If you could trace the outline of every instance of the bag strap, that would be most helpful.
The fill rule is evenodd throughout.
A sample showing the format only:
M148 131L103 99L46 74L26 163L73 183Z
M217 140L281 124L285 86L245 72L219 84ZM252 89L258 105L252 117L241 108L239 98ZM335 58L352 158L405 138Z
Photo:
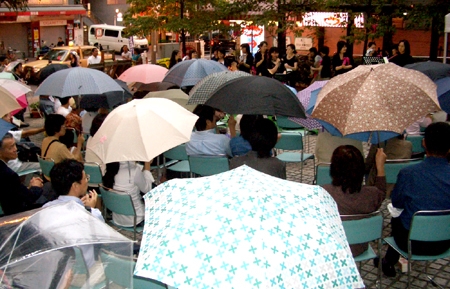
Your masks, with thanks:
M60 142L59 141L55 139L56 140L52 140L45 151L44 156L43 154L43 158L45 158L48 151L52 143L56 142Z

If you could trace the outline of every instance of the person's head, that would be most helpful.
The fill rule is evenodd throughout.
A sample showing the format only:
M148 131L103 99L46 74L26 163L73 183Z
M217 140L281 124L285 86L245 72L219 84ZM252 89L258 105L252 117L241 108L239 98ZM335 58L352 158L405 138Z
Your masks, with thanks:
M328 46L324 46L320 48L319 51L323 58L323 56L328 56L329 54L329 48Z
M332 179L332 184L335 186L341 186L343 192L352 194L360 191L365 171L364 159L360 151L355 147L351 145L343 145L336 148L332 154L330 170L330 175Z
M265 53L266 52L268 47L268 43L265 41L261 41L259 45L258 46L259 50L263 53Z
M276 126L270 119L261 118L256 120L254 126L253 131L250 135L249 142L252 148L252 150L257 152L259 158L265 158L270 157L271 150L275 147L277 141L278 135L278 131Z
M237 71L238 69L238 63L236 59L232 56L230 56L225 58L225 66L229 69L227 70L233 71Z
M376 50L376 43L374 42L369 42L368 45L368 49Z
M61 42L62 41L62 37L58 37L58 42Z
M0 141L0 159L6 162L16 159L18 157L16 143L12 134L8 133L6 133L2 138Z
M107 187L108 188L113 188L115 181L115 177L117 174L120 168L120 163L118 162L114 162L110 163L107 163L106 166L106 170L104 175L102 178L103 185Z
M342 41L338 41L337 46L337 52L340 54L345 54L347 51L347 44L346 42L341 40Z
M438 123L433 123L428 126L425 130L425 134L423 142L423 145L425 148L428 156L445 157L449 154L450 150L450 124L443 122L436 122Z
M295 45L293 44L289 44L286 46L286 50L287 54L295 54L296 52Z
M69 106L70 97L65 97L63 98L59 98L60 100L61 105L67 107Z
M97 48L93 48L92 51L92 55L95 57L99 56L98 55L98 49Z
M64 126L65 121L65 117L59 114L50 114L46 117L45 121L44 126L46 132L48 136L54 136L58 134L59 136L63 136L65 133L65 124Z
M410 54L410 45L408 41L406 40L401 40L398 45L398 50L399 54L411 55Z
M226 54L226 52L224 48L220 48L218 51L217 57L219 58L217 59L224 59L224 58Z
M17 74L18 74L22 73L23 69L22 71L22 63L18 62L12 69L13 72Z
M246 54L250 53L250 47L248 43L244 43L240 45L240 47L242 51L242 53Z
M90 136L94 136L106 118L108 114L100 113L93 118L90 130Z
M188 55L189 55L189 59L197 59L198 57L197 51L195 50L191 50Z
M309 55L312 59L313 58L318 54L318 52L317 48L313 47L309 49Z
M68 195L82 198L87 192L88 186L88 180L89 176L84 172L84 166L81 162L71 159L66 159L61 162L54 165L50 172L51 183L54 191L59 195Z
M393 44L391 51L393 56L397 55L399 53L398 50L398 44Z
M197 131L202 131L214 128L215 127L215 123L214 119L215 115L215 109L209 106L200 104L198 105L197 105L193 112L195 114L199 117L195 124L195 127Z
M123 48L123 52L125 52L125 53L129 51L127 50L129 50L127 45L123 45L122 50Z
M258 115L250 115L244 114L246 115L243 115L239 123L240 129L240 134L244 139L248 141L250 138L250 136L253 131L254 126L257 119L262 118L262 116Z
M276 60L277 59L279 55L279 51L277 47L271 47L269 50L269 54L272 59L272 60Z
M8 64L7 59L9 59L5 56L0 56L0 65L5 66Z

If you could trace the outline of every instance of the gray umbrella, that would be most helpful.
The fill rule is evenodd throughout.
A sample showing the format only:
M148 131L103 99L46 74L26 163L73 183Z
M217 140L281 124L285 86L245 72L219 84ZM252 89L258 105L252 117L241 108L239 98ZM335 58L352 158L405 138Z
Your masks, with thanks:
M204 59L193 59L180 62L170 69L163 80L163 82L170 82L175 84L181 87L193 86L199 82L203 78L213 73L228 70L225 66L215 61L208 60Z
M79 67L67 69L58 71L49 76L38 88L35 93L37 95L47 95L56 96L61 98L79 95L88 95L95 94L97 95L113 91L123 91L122 87L108 75L100 71L92 69Z
M214 90L216 90L220 86L228 81L241 77L247 76L251 76L250 74L245 72L239 71L223 71L208 75L195 85L189 93L189 99L187 104L204 104Z
M421 72L428 76L428 77L434 81L438 80L445 77L450 77L450 65L438 62L426 61L428 62L422 62L411 64L406 65L403 67L416 70Z
M297 117L302 118L306 118L305 111L302 105L294 93L287 87L279 81L267 77L253 76L248 76L231 80L222 85L213 92L205 104L224 111L231 114L253 114L276 115Z

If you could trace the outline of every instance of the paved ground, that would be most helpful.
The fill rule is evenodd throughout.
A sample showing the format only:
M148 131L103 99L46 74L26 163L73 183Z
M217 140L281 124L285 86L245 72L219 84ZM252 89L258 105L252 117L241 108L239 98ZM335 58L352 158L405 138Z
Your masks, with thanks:
M450 259L443 259L430 264L429 274L435 277L435 282L444 288L450 288ZM436 288L428 280L425 274L425 262L413 262L412 267L413 271L412 273L413 279L412 284L412 288ZM360 272L367 288L376 288L377 272L371 261L366 262L362 262ZM407 288L407 274L398 273L396 278L388 278L383 275L382 282L382 288ZM288 180L293 181L300 182L300 164L287 164L287 176ZM304 164L303 175L303 182L309 184L313 184L314 174L312 159ZM384 217L384 225L383 233L384 237L389 236L390 232L390 217L386 207L390 200L386 200L383 204L381 210ZM316 136L310 136L309 143L305 140L306 152L313 153L315 148ZM33 127L38 127L43 126L43 119L30 119L27 112L26 121ZM42 134L31 138L34 142L40 145L43 137ZM133 235L131 232L119 231L131 239ZM35 97L29 97L29 103L39 100ZM142 239L142 234L138 234L138 241ZM383 256L387 246L387 245L383 245Z

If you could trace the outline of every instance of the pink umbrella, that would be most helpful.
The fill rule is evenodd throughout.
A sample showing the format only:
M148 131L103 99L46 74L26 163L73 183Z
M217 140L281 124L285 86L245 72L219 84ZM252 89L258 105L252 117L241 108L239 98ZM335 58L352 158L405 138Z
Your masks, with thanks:
M125 82L138 82L146 84L156 82L161 82L165 76L168 69L159 65L149 64L140 64L142 65L137 65L130 68L123 72L119 77L119 79Z
M14 96L22 108L21 109L17 109L11 112L12 116L24 108L28 107L28 102L26 97L26 93L33 91L30 88L22 83L15 80L5 79L0 79L0 85Z

